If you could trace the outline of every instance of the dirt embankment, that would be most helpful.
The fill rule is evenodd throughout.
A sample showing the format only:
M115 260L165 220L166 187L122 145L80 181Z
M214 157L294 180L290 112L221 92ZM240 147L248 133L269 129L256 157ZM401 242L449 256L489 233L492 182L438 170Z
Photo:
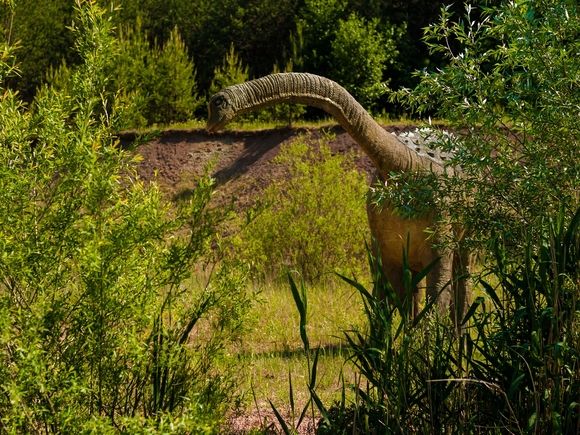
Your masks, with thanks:
M348 134L339 127L332 127L323 129L285 128L248 132L224 132L213 134L208 133L203 130L168 130L151 140L137 147L136 151L144 158L139 167L139 175L146 180L156 179L170 196L175 198L188 193L194 186L194 180L208 171L216 180L218 186L216 200L220 203L228 203L232 201L239 207L244 208L251 204L264 188L283 175L273 162L281 147L301 135L310 135L316 139L327 133L331 134L329 144L333 153L342 154L351 152L355 153L355 163L359 169L371 174L374 166ZM412 127L395 125L385 128L396 133L412 129ZM124 143L131 140L130 134L121 138Z

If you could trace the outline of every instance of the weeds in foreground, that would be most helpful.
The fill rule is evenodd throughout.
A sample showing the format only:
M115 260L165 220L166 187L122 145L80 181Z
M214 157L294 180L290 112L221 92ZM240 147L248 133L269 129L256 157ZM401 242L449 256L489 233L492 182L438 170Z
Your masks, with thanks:
M29 106L24 105L16 93L0 88L0 324L0 433L216 433L228 407L237 397L230 373L217 371L216 366L224 347L239 331L250 299L245 291L246 268L241 264L223 264L201 287L192 283L191 276L196 264L217 260L211 244L221 215L207 207L214 187L211 178L200 179L192 196L178 205L168 203L155 185L147 186L137 180L135 159L116 145L112 132L114 114L109 113L106 66L113 46L110 23L94 1L78 2L77 41L82 64L72 73L70 95L46 86ZM12 69L8 49L0 58L0 79ZM199 327L205 321L210 334Z
M356 281L344 278L359 291L365 306L367 329L344 332L351 348L349 358L356 366L361 381L347 387L354 389L354 401L348 402L344 397L330 406L323 404L316 392L316 352L310 349L307 337L303 338L310 378L311 401L321 415L317 433L473 433L575 433L579 423L579 408L576 395L580 387L578 362L579 336L577 330L579 315L577 302L578 296L580 240L580 208L568 225L562 214L547 222L542 230L543 237L536 243L529 242L525 257L519 262L506 256L500 236L496 241L495 254L486 272L478 280L487 295L475 300L461 322L465 328L459 336L448 318L440 318L428 305L413 321L383 277L377 262L372 262L375 273L375 288L386 285L386 297L380 300ZM289 280L299 313L305 310L305 291L297 292L294 282ZM285 433L293 433L297 427L285 424L281 416L276 414Z
M291 376L295 422L310 396L308 389L309 373L304 364L304 353L299 328L299 313L292 309L295 300L286 285L275 282L261 286L255 301L246 318L245 325L246 331L239 340L227 349L231 359L223 361L224 366L235 365L239 371L239 391L246 399L239 413L234 414L234 425L247 421L243 416L251 415L263 422L263 417L273 417L269 401L275 404L292 426L292 412L290 408L288 380ZM363 307L355 289L338 280L332 285L314 285L308 287L308 302L306 330L312 347L319 349L317 376L317 391L323 401L330 402L338 399L341 394L340 376L351 379L354 367L344 361L348 351L342 330L361 326L364 320ZM309 412L300 428L312 425Z

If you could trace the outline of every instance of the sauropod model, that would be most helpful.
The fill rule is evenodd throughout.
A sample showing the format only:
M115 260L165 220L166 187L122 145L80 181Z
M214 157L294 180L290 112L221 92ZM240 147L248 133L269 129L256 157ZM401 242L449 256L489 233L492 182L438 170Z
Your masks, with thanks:
M238 115L280 103L297 103L319 108L333 116L361 147L376 166L378 176L383 182L390 172L415 172L428 171L437 175L454 171L443 164L448 155L426 147L418 141L410 140L410 136L400 138L384 130L360 104L341 85L324 77L305 73L279 73L225 88L210 98L207 130L216 132ZM419 218L403 218L387 205L380 208L368 203L367 210L371 232L382 261L383 272L397 292L403 293L403 278L402 273L403 249L408 246L408 260L411 270L416 273L438 259L427 276L427 298L438 298L437 303L442 310L451 309L452 317L457 325L465 309L469 291L467 280L468 253L461 250L453 251L438 243L441 239L441 234L430 234L429 229L434 229L437 216L435 211ZM451 231L453 229L437 227L438 231ZM417 306L415 296L415 311Z

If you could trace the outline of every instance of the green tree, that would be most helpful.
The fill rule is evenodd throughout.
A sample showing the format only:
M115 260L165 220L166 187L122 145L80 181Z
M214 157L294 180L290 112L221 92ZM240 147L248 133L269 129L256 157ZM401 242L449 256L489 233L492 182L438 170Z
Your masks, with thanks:
M232 43L243 63L248 66L250 76L254 77L269 74L273 64L286 62L290 35L295 27L295 15L300 3L298 0L222 0L209 2L202 0L192 1L184 0L186 10L183 15L189 20L179 25L190 53L198 68L200 88L205 90L209 89L215 69L220 66Z
M386 1L382 0L349 0L350 7L361 17L368 21L379 19L382 26L395 26L399 34L397 38L397 47L401 61L390 67L386 72L389 84L394 90L403 86L408 87L416 85L417 81L412 73L423 68L433 68L442 66L446 63L441 56L435 53L430 53L423 40L424 29L437 20L442 6L449 5L454 10L461 12L464 2L452 2L441 0L407 0L403 1L397 0Z
M125 110L124 127L137 127L144 124L166 123L189 120L202 102L196 95L195 67L188 57L185 46L177 28L173 28L164 46L150 45L138 19L135 28L129 28L120 34L120 47L114 73L116 80L116 88L120 90L122 97L131 104L133 111Z
M243 64L236 52L233 44L231 44L229 50L225 56L222 65L217 67L214 71L214 75L209 90L209 95L212 95L224 88L231 85L242 83L248 80L249 76L248 71L248 67L243 65Z
M197 85L195 80L196 74L194 64L189 58L184 44L177 28L173 28L167 41L162 48L153 49L150 82L151 88L150 101L147 108L148 120L155 123L168 123L178 121L184 121L191 118L196 108L203 103L196 96Z
M304 67L306 71L326 76L328 76L332 69L331 52L331 46L334 39L338 23L345 16L347 3L346 0L306 0L303 7L300 12L300 17L297 24L297 30L303 39L303 44L302 53L304 60Z
M250 65L250 74L253 78L271 73L272 65L279 64L284 65L288 61L290 37L295 28L296 12L302 2L298 0L246 0L243 11L239 18L241 23L236 38L233 42L239 49L240 53L246 64Z
M335 36L331 44L332 68L333 66L331 77L341 84L366 107L370 107L380 94L384 92L383 74L387 63L393 64L398 54L394 38L394 28L390 27L388 36L378 30L379 26L379 20L367 22L355 14L351 14L347 19L339 21Z
M26 100L32 99L38 87L43 83L46 72L49 67L57 67L65 59L68 63L75 61L72 35L68 27L72 22L74 2L63 0L44 0L40 6L37 0L20 0L14 2L14 8L10 8L8 4L0 4L0 17L4 24L4 35L10 44L15 44L18 48L14 53L20 71L18 76L11 77L8 83L12 88L19 90Z

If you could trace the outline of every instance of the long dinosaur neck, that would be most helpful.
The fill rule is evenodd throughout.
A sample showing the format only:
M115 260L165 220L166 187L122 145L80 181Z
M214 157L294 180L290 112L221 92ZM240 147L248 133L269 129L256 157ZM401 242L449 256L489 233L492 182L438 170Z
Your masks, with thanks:
M237 113L244 113L263 107L283 103L295 103L313 106L321 109L332 115L363 149L383 175L393 171L430 170L437 173L442 172L443 167L435 162L417 154L400 141L392 134L385 131L353 97L343 87L328 79L307 73L281 73L269 75L265 77L229 87L221 92L227 94Z

